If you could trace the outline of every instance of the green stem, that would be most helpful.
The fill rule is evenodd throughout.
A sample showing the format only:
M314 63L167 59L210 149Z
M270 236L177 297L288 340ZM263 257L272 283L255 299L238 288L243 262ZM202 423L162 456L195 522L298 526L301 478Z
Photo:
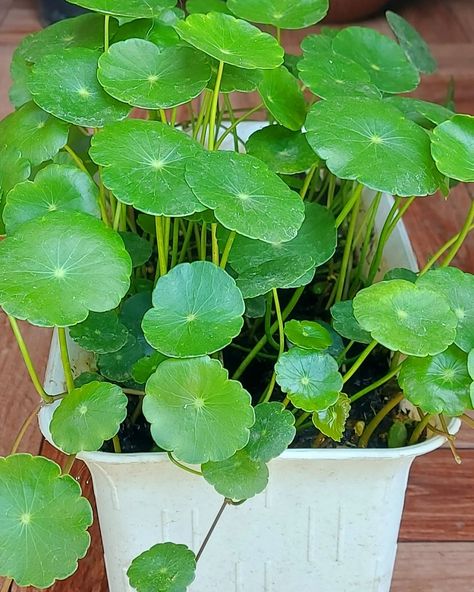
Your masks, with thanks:
M31 412L24 421L15 439L11 449L10 454L11 456L17 452L23 438L28 429L32 422L37 416L41 408L41 404L36 406L35 406Z
M71 454L73 455L68 455L66 458L65 463L62 469L62 474L65 475L70 474L71 471L73 466L76 459L76 454Z
M343 350L339 355L337 359L337 360L339 364L343 363L349 351L355 343L356 342L352 340L347 344Z
M445 267L449 265L452 261L456 255L463 244L467 236L474 221L474 199L473 199L470 206L465 222L461 230L457 239L454 244L449 253L443 261L440 267Z
M104 23L104 52L107 52L109 48L110 42L110 15L106 14L105 16Z
M339 302L342 298L345 286L347 282L347 274L350 257L352 253L353 240L356 228L360 204L360 193L359 191L357 201L354 203L352 211L351 218L346 238L346 241L342 259L340 271L338 277L338 282L335 297L335 303Z
M307 174L303 185L300 192L300 196L301 196L303 200L305 198L316 171L319 170L319 165L320 164L316 163L310 169Z
M408 442L408 445L412 445L417 444L423 432L427 427L431 420L433 419L434 415L426 414L421 421L419 421L414 429Z
M185 259L187 251L188 248L192 237L194 222L190 221L188 224L184 238L183 243L179 257L178 262L178 263L182 263Z
M179 221L175 218L173 221L173 231L172 244L171 261L170 268L172 268L176 265L178 258L179 236Z
M360 390L350 397L351 404L353 403L361 398L365 395L371 392L381 386L387 382L392 378L397 375L402 365L397 365L382 377L376 381L364 388Z
M198 136L203 124L206 113L209 111L208 106L211 99L212 95L209 91L206 91L203 98L194 131L193 136L196 140Z
M207 257L207 223L203 221L201 230L200 247L200 259L204 261Z
M167 119L166 112L164 109L160 109L159 112L161 120L161 121L163 124L168 125L168 121Z
M122 211L121 204L117 202L117 205L113 222L113 230L117 231L119 229Z
M64 327L57 327L60 350L61 359L66 381L67 390L69 394L74 388L74 380L71 368L69 356L68 352L66 332Z
M363 189L363 185L359 184L355 190L350 198L346 203L342 210L336 219L335 225L338 229L351 211L354 206L359 200Z
M377 345L377 341L373 340L361 353L357 359L346 374L345 374L343 378L343 382L346 383L357 371L359 369L370 354Z
M112 439L113 446L114 450L115 453L120 454L122 451L120 441L118 435L115 435Z
M277 26L276 29L276 38L279 44L281 44L281 28Z
M70 146L66 144L63 149L68 153L79 168L84 172L89 175L89 173L86 167L85 166L83 161L77 154Z
M167 257L165 253L164 233L162 220L162 216L155 216L156 239L157 243L158 255L159 267L158 265L159 272L158 277L163 276L167 273Z
M269 292L267 296L264 322L265 332L269 345L278 351L279 351L279 345L273 338L271 331L271 322L273 303L273 292Z
M277 322L279 333L279 357L283 354L285 347L285 340L283 320L277 289L273 287L272 291L276 314L277 318ZM276 374L274 370L272 376L270 383L266 392L262 398L261 402L268 402L271 398L276 382Z
M212 262L217 266L219 266L219 250L217 238L217 223L213 223L211 224L212 258Z
M362 448L366 448L371 437L377 428L386 416L402 401L404 397L403 393L399 393L398 395L388 401L384 406L374 417L365 429L359 441L358 447Z
M228 260L234 241L236 237L236 231L231 231L226 242L222 256L220 264L220 266L223 270L226 267Z
M295 423L295 427L298 428L304 423L307 418L311 416L311 413L309 412L304 412L298 419Z
M420 270L419 277L420 277L430 270L433 266L441 257L458 239L460 235L460 231L452 237L443 245L436 252L428 261L421 271ZM469 227L469 233L474 229L474 225Z
M168 456L171 462L181 469L185 471L198 476L202 476L202 472L198 471L187 466L181 463L173 456L171 452L167 452Z
M330 210L333 204L336 184L336 177L332 173L328 172L329 180L329 184L327 200L327 206Z
M235 123L236 119L230 98L228 93L224 93L224 104L227 110L229 117L230 123L233 124ZM233 137L234 141L234 151L239 153L239 139L237 133L234 127Z
M216 81L211 104L210 120L209 125L209 130L208 149L212 152L215 148L216 120L219 97L220 88L223 74L224 66L224 62L220 60L216 77Z
M234 121L223 133L217 141L215 145L215 150L219 149L226 137L236 129L240 123L244 121L253 114L262 109L264 105L262 103L257 106L251 109L245 113L239 118Z
M28 349L24 340L17 322L15 318L9 315L7 316L19 348L30 378L37 392L44 402L49 404L53 402L54 398L46 393L39 379L31 359Z

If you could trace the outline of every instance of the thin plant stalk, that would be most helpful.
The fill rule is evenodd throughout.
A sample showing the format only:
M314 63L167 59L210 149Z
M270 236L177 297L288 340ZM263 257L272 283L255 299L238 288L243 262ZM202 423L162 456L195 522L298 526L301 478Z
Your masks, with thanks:
M393 368L382 377L376 381L372 383L366 387L360 390L350 397L351 404L355 402L367 394L378 388L384 384L397 375L400 370L402 364L397 365Z
M455 257L463 244L467 236L474 221L474 199L472 199L470 207L466 219L457 239L446 257L442 262L441 267L445 267L449 265Z
M222 255L220 263L220 267L224 269L226 267L228 260L234 241L236 237L236 231L231 231L226 242Z
M383 420L396 406L400 404L404 397L403 393L400 393L394 397L387 402L384 406L374 417L366 427L359 441L358 446L361 448L366 448L371 437L374 433Z
M216 142L215 146L215 150L219 149L223 142L229 134L233 133L240 123L241 123L250 117L250 116L259 111L264 107L263 102L257 106L249 110L245 113L239 118L234 121L223 133Z
M346 374L345 374L343 378L343 382L346 383L357 371L362 365L377 345L377 341L373 340L361 353L357 359Z
M16 453L26 433L32 422L37 416L41 408L41 404L37 405L34 408L24 421L15 439L11 449L10 454L12 455Z
M74 388L74 380L70 363L67 342L66 332L64 327L58 327L58 338L59 342L61 359L66 381L67 390L69 394Z
M217 238L217 223L212 223L211 226L211 233L212 255L212 262L217 266L219 266L219 248Z
M210 120L209 126L208 149L212 152L215 148L216 120L219 97L220 88L224 69L224 62L219 60L218 72L217 70L216 81L215 86L211 103Z

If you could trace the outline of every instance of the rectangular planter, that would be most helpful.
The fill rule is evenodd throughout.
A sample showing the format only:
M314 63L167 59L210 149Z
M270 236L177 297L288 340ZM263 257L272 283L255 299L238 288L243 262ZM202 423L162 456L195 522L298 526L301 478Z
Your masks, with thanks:
M383 592L389 592L409 469L414 459L441 446L445 440L441 435L417 445L399 449L291 449L270 463L270 480L266 491L240 506L227 508L198 565L197 577L189 592ZM180 470L163 453L117 454L96 452L78 454L91 471L104 547L107 572L111 592L131 592L126 572L133 558L158 542L172 541L185 544L197 551L222 502L222 498L203 479ZM416 269L416 260L403 225L399 224L386 250L385 267L404 267ZM46 378L46 390L52 394L64 392L64 380L57 343L54 338ZM89 369L90 357L71 343L73 364L78 372ZM48 426L54 407L49 405L40 412L40 424L43 434L51 441ZM378 231L393 201L386 195L381 205L378 221ZM251 124L238 132L247 135L261 124ZM459 428L459 420L453 420L449 428L454 434Z

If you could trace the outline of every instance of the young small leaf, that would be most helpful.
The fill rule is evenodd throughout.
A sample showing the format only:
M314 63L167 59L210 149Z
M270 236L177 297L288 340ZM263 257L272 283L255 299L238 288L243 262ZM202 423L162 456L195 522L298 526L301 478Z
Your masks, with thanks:
M387 21L405 53L416 68L421 72L427 74L431 74L435 72L437 68L437 64L432 54L428 45L412 25L399 15L391 11L387 11L386 14Z
M294 414L285 409L281 403L277 402L268 402L259 404L255 408L255 422L250 431L250 438L248 444L244 449L251 459L265 463L279 456L285 451L296 435L295 420Z
M164 355L159 352L154 352L151 356L147 356L139 359L134 365L132 369L132 376L133 380L139 384L145 384L150 377L156 370L160 363L167 359Z
M323 326L316 322L312 321L299 321L294 319L284 324L284 331L287 338L295 345L303 349L314 350L326 350L332 343L332 339L328 331Z
M194 464L225 460L246 445L249 439L249 431L255 420L254 414L249 393L237 381L229 380L227 371L223 368L219 361L206 356L200 358L176 360L167 360L160 364L148 381L146 387L146 395L143 402L143 412L146 418L151 424L152 435L158 446L173 453L179 460Z
M389 448L398 448L403 447L407 444L408 438L408 432L407 427L405 422L401 421L395 421L391 426L389 430L388 435L387 443Z
M351 406L349 398L344 393L340 393L336 402L327 409L322 411L315 411L312 416L313 424L325 435L329 437L333 440L339 442L341 441L344 433L347 419L349 416Z
M116 311L109 311L100 313L90 312L86 320L70 328L69 333L71 338L81 347L86 350L100 354L115 352L122 348L127 341L129 334L128 330L119 320Z

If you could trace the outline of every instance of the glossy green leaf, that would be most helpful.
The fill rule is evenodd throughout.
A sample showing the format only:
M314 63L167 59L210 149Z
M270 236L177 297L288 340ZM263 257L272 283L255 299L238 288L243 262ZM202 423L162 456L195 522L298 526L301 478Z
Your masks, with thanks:
M327 409L322 411L315 411L312 417L313 423L320 432L335 441L340 442L344 434L347 420L349 416L351 406L349 397L343 393L340 393L336 402Z
M250 438L248 444L244 449L251 459L265 463L281 455L291 443L296 435L295 420L294 414L285 409L281 403L277 402L267 402L259 404L255 407L255 422L250 431Z
M302 224L304 216L304 205L299 195L289 189L287 185L261 161L248 155L229 152L202 152L199 157L189 161L186 170L186 180L196 196L203 205L214 210L215 216L223 226L247 237L267 242L285 242L294 238Z
M219 361L206 356L201 358L163 361L147 382L143 408L144 415L151 424L152 435L158 446L173 453L180 460L194 464L225 460L247 444L249 437L249 430L255 419L250 396L238 381L228 380L228 374Z
M245 316L249 318L260 318L264 316L266 309L266 302L263 296L254 297L254 298L245 299Z
M132 369L132 376L133 380L139 384L145 384L150 377L156 370L160 363L167 359L164 355L159 352L154 352L151 356L147 356L139 359L134 365Z
M167 274L159 279L153 293L153 308L145 314L142 326L147 340L155 349L168 356L175 357L192 357L215 352L225 347L239 334L243 324L244 302L241 294L231 276L212 263L205 261L197 261L192 263L184 263L175 267Z
M105 382L105 378L96 372L83 372L78 376L74 378L74 385L77 389L81 387L92 382Z
M418 274L410 269L402 268L393 268L386 272L383 277L383 281L384 280L402 279L411 282L415 284L418 278Z
M21 224L55 211L79 211L96 217L100 217L98 202L99 191L97 186L93 181L90 176L73 166L52 164L39 171L33 182L27 181L16 186L8 195L3 217L8 234L14 233Z
M134 335L128 334L125 344L119 349L113 352L98 355L97 364L102 375L111 381L123 383L129 380L132 376L133 369L136 362L144 356L145 352Z
M12 85L10 86L8 95L11 103L16 109L33 100L29 91L28 84L32 69L32 64L28 63L20 53L21 45L16 48L10 64L10 77L12 81Z
M439 170L445 175L454 179L466 182L474 182L474 117L467 115L455 115L452 119L437 126L433 131L431 149L433 157Z
M208 60L204 54L188 47L175 47L159 48L152 42L141 39L130 39L112 45L109 50L100 57L97 76L100 83L111 96L130 105L147 109L169 109L188 102L200 94L205 87L211 75L211 70Z
M442 179L431 157L429 136L419 126L404 118L398 109L382 101L368 98L340 98L336 100L320 101L313 106L308 116L306 124L308 141L316 152L326 163L331 172L343 179L353 179L373 189L401 196L425 195L434 193L438 188ZM405 171L402 176L400 170Z
M441 105L409 97L392 96L385 99L386 102L396 107L409 119L426 128L432 128L433 124L438 125L453 117L455 113L449 109Z
M440 294L449 302L451 309L455 314L458 320L456 331L456 337L454 341L463 351L468 352L474 347L474 276L459 269L452 267L447 267L429 271L418 279L417 284L419 287L431 290Z
M373 29L353 26L343 29L335 36L332 42L332 46L335 52L357 63L367 71L373 84L382 92L395 94L412 91L418 86L420 79L418 71L407 58L403 50L396 42Z
M150 18L159 17L162 13L168 9L174 8L176 4L176 0L67 0L68 2L94 11L116 16L140 18Z
M389 448L398 448L406 446L408 439L408 432L407 427L405 422L401 421L395 421L390 427L387 440L387 444Z
M300 130L304 123L306 116L306 102L297 80L283 65L278 68L264 71L261 81L258 86L259 93L267 109L277 122L287 128L295 131Z
M280 125L272 125L259 130L251 135L246 144L246 149L247 153L262 160L272 170L277 173L284 174L291 174L300 173L305 171L318 162L318 158L307 142L306 135L298 131L292 131Z
M281 388L288 396L294 406L308 412L324 410L337 402L343 384L341 375L338 370L338 365L335 359L327 353L315 352L294 347L281 355L275 366L276 378L277 382Z
M145 290L128 298L123 302L119 316L120 320L136 338L145 355L149 355L154 351L145 339L142 328L142 322L145 314L152 306L152 294L151 290Z
M227 64L224 69L220 87L220 93L245 92L251 92L256 89L262 78L262 71L255 69L250 70ZM207 86L211 91L215 88L218 69L218 62L212 59L211 68L211 77Z
M408 400L421 408L423 412L431 414L443 413L450 416L459 416L467 409L472 408L469 390L472 380L467 369L467 355L455 346L451 346L445 351L434 356L428 356L424 358L408 358L403 362L398 379L401 387Z
M51 434L55 444L64 452L68 454L75 454L82 451L96 451L108 440L117 434L120 424L126 419L128 398L118 386L103 382L91 382L68 393L54 411L50 426Z
M353 304L352 300L338 302L331 307L331 315L333 319L333 327L339 334L348 339L361 343L370 343L372 338L369 332L364 330L360 325L354 315Z
M143 265L150 259L152 252L152 246L150 242L134 232L120 232L120 235L131 258L133 267L138 267Z
M328 0L228 0L228 5L231 11L239 17L257 23L273 25L282 29L300 29L308 27L317 23L325 17L328 11Z
M238 501L249 499L260 493L266 488L269 476L269 472L265 463L259 460L255 460L250 457L246 449L238 451L231 457L222 461L214 462L208 462L202 465L201 470L206 481L213 486L218 493L231 500Z
M316 322L303 320L303 321L294 320L294 319L285 323L284 330L286 336L291 343L301 348L311 350L325 350L331 345L332 339L328 331L323 326Z
M31 168L29 162L21 156L20 152L14 148L3 147L5 148L0 149L0 196L5 195L14 187L19 183L23 182L30 176Z
M399 15L391 11L386 11L386 17L388 22L400 45L405 52L407 56L416 68L422 73L431 74L435 72L437 68L437 64L432 54L428 45L412 25Z
M98 128L103 126L107 123L123 119L130 113L130 106L119 102L106 93L97 80L97 70L100 53L93 50L81 48L71 48L56 54L45 55L35 66L29 84L29 88L35 102L45 111L65 121L81 126Z
M43 326L69 326L85 320L89 311L102 312L115 308L128 290L131 270L131 261L119 236L93 217L77 212L54 212L45 216L23 224L12 237L0 242L0 304L7 313L19 319L26 319L33 324Z
M231 65L251 69L270 69L275 68L282 64L284 52L278 43L271 35L262 32L254 26L246 22L224 13L211 12L207 14L192 14L184 21L178 22L175 26L182 39L191 45L218 60Z
M438 354L454 342L458 320L445 297L433 291L415 285L405 280L392 280L377 283L360 291L353 300L354 314L362 328L370 332L373 338L389 349L409 355L421 357Z
M79 484L70 475L61 475L61 468L55 463L43 457L33 457L28 454L18 454L0 459L0 529L2 533L0 540L0 574L13 578L19 586L33 586L39 588L47 588L53 584L56 579L66 579L77 569L77 561L85 556L90 543L90 537L87 531L93 520L92 510L88 501L82 497Z
M204 210L205 206L199 202L185 180L185 168L187 163L196 159L203 151L200 145L182 132L156 121L129 120L107 126L102 132L94 137L90 153L92 160L103 167L102 179L105 185L120 201L152 215L183 216Z
M53 158L68 141L68 125L45 112L33 103L27 103L17 111L11 114L0 123L0 131L1 145L5 145L9 148L19 150L22 157L29 161L33 167Z
M469 352L468 357L468 370L469 374L474 381L474 349L473 349Z
M100 354L106 353L115 352L122 348L127 341L129 334L128 330L119 320L117 313L113 311L98 313L91 312L86 320L70 328L69 333L71 338L81 347L86 350Z
M187 0L186 5L186 9L189 14L202 13L206 14L209 12L218 12L230 14L230 11L225 1L223 0Z
M135 19L123 25L122 25L112 39L112 44L130 39L144 39L153 43L160 48L176 46L180 44L181 40L172 26L163 23L156 19Z
M168 542L155 545L134 559L127 572L130 583L137 592L185 592L195 578L196 560L194 553L184 545Z

